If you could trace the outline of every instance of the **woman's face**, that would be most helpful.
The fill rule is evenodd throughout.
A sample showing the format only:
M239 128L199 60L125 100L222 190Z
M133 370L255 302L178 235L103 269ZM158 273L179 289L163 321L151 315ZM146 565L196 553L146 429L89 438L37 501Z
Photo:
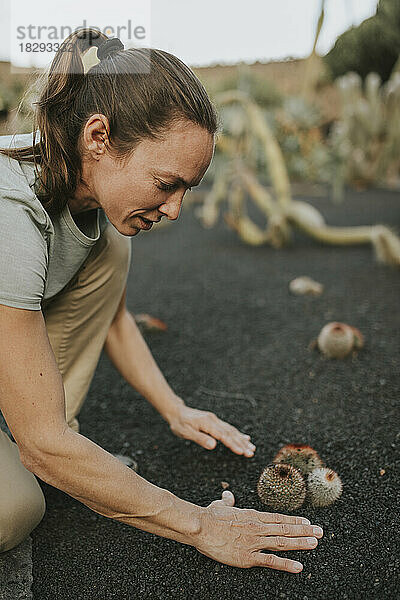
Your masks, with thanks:
M82 184L78 186L74 197L69 203L72 212L78 212L101 206L110 221L122 235L131 236L151 227L151 222L158 221L164 216L172 221L178 218L186 189L198 185L203 177L212 159L214 148L214 136L198 125L186 120L172 124L162 141L145 139L140 142L127 163L123 166L110 156L103 141L106 137L103 120L94 115L86 124L83 137L83 141L87 156L82 162Z

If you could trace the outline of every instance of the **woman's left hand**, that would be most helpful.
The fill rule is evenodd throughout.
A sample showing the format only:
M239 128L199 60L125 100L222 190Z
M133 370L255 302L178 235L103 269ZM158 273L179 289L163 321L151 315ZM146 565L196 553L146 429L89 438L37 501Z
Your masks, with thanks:
M251 443L249 435L242 433L232 425L219 419L214 413L191 408L183 404L184 405L177 406L173 413L167 419L173 433L178 437L194 441L202 447L210 450L215 448L218 440L231 449L234 453L248 457L252 457L256 447Z

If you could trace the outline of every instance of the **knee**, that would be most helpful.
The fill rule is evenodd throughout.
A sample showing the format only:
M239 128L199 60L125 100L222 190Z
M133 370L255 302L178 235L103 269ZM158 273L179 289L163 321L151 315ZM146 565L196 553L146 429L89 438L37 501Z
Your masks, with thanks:
M35 478L29 489L26 490L26 494L18 495L18 497L10 498L8 502L1 499L0 506L0 553L10 550L18 545L32 532L42 519L45 513L45 499L38 483Z
M106 239L106 261L113 266L113 270L123 275L125 280L129 270L131 259L131 237L122 235L112 224L108 224L104 232Z

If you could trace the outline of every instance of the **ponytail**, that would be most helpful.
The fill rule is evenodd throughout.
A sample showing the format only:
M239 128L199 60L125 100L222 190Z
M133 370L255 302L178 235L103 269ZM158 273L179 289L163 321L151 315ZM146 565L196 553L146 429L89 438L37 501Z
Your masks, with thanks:
M128 159L141 139L148 138L158 139L174 120L187 119L199 125L214 135L219 125L216 110L203 86L191 69L176 57L163 50L147 48L120 49L118 45L113 49L112 60L106 59L102 60L85 72L83 57L92 46L101 47L109 38L98 30L86 28L75 31L64 40L56 54L49 69L39 79L39 92L38 101L34 103L34 129L32 146L20 148L0 149L0 153L5 154L16 160L34 162L36 175L35 192L48 213L54 215L59 214L73 195L81 175L80 138L87 120L94 113L106 115L110 125L109 140L110 149L117 158ZM35 131L39 129L40 139L36 142Z

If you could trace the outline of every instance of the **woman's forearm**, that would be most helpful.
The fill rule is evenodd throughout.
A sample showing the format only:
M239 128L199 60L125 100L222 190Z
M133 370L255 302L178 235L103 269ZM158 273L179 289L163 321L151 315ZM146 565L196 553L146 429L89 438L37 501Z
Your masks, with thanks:
M142 530L187 544L191 544L200 531L200 518L203 508L179 498L172 493L149 482L126 466L113 456L91 441L67 427L65 431L46 453L42 451L24 460L26 467L47 483L67 493L100 514L117 520Z
M172 390L156 363L132 315L128 310L124 310L111 326L108 333L104 348L109 357L117 369L127 382L154 406L163 417L167 419L168 414L179 404L185 404Z

